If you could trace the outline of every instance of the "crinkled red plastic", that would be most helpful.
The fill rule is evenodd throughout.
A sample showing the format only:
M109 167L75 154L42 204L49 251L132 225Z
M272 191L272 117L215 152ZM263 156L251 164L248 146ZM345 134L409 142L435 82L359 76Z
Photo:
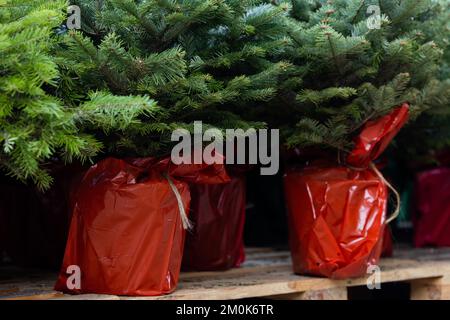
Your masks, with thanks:
M386 186L378 174L368 167L371 161L378 157L408 119L408 105L404 104L389 114L377 120L368 122L355 141L355 148L346 161L354 168L332 164L313 164L301 170L292 169L286 173L284 181L289 216L290 242L295 273L319 275L338 279L356 277L366 274L368 266L377 264L381 253L383 233L385 228L386 210L388 194Z
M175 166L167 159L159 161L150 158L125 160L108 158L89 168L78 188L63 264L55 288L56 290L71 293L91 293L125 295L148 296L165 294L173 291L177 285L182 258L185 233L182 224L178 202L169 182L161 173L168 173L180 195L185 212L189 213L190 195L188 183L214 183L230 181L223 165L185 165ZM66 271L73 265L78 266L81 273L81 287L77 289L75 279Z

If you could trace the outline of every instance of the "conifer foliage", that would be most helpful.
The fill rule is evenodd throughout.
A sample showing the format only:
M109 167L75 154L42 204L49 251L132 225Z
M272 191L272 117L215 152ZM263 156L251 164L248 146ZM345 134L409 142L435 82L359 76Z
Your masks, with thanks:
M41 189L47 189L53 180L48 172L48 163L52 161L71 161L76 158L83 161L100 152L102 144L92 136L79 130L82 125L93 125L98 128L106 129L126 127L135 122L139 115L150 112L156 107L153 101L145 97L120 97L101 92L92 92L89 97L75 106L67 106L54 93L60 82L57 60L51 52L58 40L55 36L54 29L64 21L67 8L67 1L21 0L0 0L0 164L3 171L12 176L25 182L31 180Z
M403 102L410 102L413 118L426 111L410 132L418 134L422 127L427 134L436 122L446 131L449 97L448 39L442 37L448 33L448 1L437 0L74 0L69 3L81 7L82 30L69 30L64 27L68 2L63 0L0 0L0 163L3 171L23 181L31 180L43 190L50 185L49 163L56 161L86 160L103 151L104 155L115 154L126 156L160 156L170 152L170 135L175 128L192 129L193 120L203 120L205 129L212 126L224 129L269 126L282 129L283 142L289 146L316 147L346 152L352 148L352 138L366 121L379 117ZM373 25L367 12L368 6L377 6L381 14Z
M425 95L421 97L427 105L426 110L413 122L401 132L398 141L398 152L400 157L407 162L414 162L419 165L439 164L436 155L450 147L450 40L449 36L450 28L450 2L446 0L436 0L427 12L427 14L421 16L421 19L427 19L428 23L422 31L424 36L434 40L439 47L443 49L443 60L435 74L437 79L431 81L428 85L430 90L434 90L434 94Z
M110 136L111 152L121 150L142 155L167 153L168 134L175 128L181 127L191 130L193 120L203 120L206 124L205 128L211 125L221 128L260 126L257 120L244 122L232 110L240 106L251 107L270 100L277 93L279 77L290 68L290 63L277 58L288 43L285 20L286 8L270 4L265 1L243 0L112 0L105 1L76 0L75 4L79 5L83 14L83 32L68 32L64 40L65 44L60 56L67 61L65 75L70 80L61 84L73 83L75 87L63 86L59 89L68 97L72 91L85 92L98 88L117 94L139 94L148 95L157 100L162 112L146 119L126 132Z
M287 109L286 116L282 120L278 119L278 124L284 125L284 136L289 146L316 146L348 151L351 147L352 137L365 121L381 116L403 102L410 102L413 118L424 110L441 105L448 105L448 95L449 85L438 78L438 70L442 63L443 45L435 41L429 30L436 17L435 2L431 0L294 0L277 2L289 6L289 35L292 40L290 48L284 58L290 60L300 71L297 77L288 77L279 96L278 105L284 105ZM372 27L367 10L372 5L377 6L381 14L378 20L379 26Z

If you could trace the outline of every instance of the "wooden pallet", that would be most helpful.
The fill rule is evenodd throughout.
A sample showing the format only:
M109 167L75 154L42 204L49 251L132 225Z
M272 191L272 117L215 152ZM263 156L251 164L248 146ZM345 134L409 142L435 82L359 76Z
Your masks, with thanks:
M329 299L345 301L348 297L347 288L367 285L367 278L340 280L294 275L291 270L290 256L288 252L263 248L263 249L247 249L247 261L243 267L223 272L190 272L181 274L178 288L173 294L156 297L123 297L108 295L98 295L94 294L70 296L53 291L52 287L55 281L55 274L27 271L27 277L17 276L0 269L0 299L76 299L116 300L127 299L139 300L168 299L236 299L262 297L276 299L321 300ZM442 299L450 300L450 249L408 249L397 249L394 258L382 259L380 263L382 289L383 283L398 282L406 282L411 284L411 299L437 300Z

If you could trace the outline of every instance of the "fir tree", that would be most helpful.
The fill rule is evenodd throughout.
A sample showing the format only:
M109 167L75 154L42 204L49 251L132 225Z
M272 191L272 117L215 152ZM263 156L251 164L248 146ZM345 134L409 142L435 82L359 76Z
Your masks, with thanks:
M121 97L102 92L93 92L82 103L72 106L64 105L61 99L53 94L59 84L59 71L56 59L51 53L57 41L54 30L64 21L67 5L66 1L22 0L0 0L0 54L2 58L0 62L0 164L4 172L24 182L31 180L41 189L48 188L52 180L48 170L50 162L61 160L67 162L76 159L83 161L92 157L100 151L102 144L91 135L84 133L79 127L91 125L106 131L113 129L121 130L136 122L140 114L153 113L156 108L155 103L147 97Z
M93 1L79 0L73 2L80 6L83 16L83 32L69 32L64 41L65 45L61 53L62 60L69 62L64 65L66 78L77 87L65 86L60 87L63 96L68 96L67 92L84 92L97 88L120 94L146 94L157 100L163 111L120 135L109 136L111 151L121 150L141 155L162 154L168 150L169 136L173 129L180 127L191 129L193 120L204 120L206 129L210 126L226 128L262 126L258 121L243 122L233 111L241 106L256 106L271 99L277 92L279 78L290 68L290 64L277 58L290 41L286 36L286 8L259 1L215 0L117 0Z
M421 31L426 38L433 39L444 51L442 64L436 74L437 80L431 81L428 85L429 89L424 91L419 97L427 107L425 111L413 122L402 131L398 139L397 154L403 161L409 162L413 161L420 165L439 164L436 154L450 147L450 42L447 36L450 30L450 2L440 0L436 0L430 8L421 18L421 20L427 19L428 23Z
M285 140L288 146L317 146L346 152L352 148L352 138L365 122L385 114L403 102L410 102L413 118L439 101L442 106L449 102L443 93L448 92L448 84L436 79L442 61L443 51L442 43L434 41L435 37L425 32L434 21L432 16L433 4L432 0L384 0L380 1L364 0L293 0L291 1L278 1L279 5L289 6L288 31L291 40L289 49L279 56L290 61L297 67L295 73L288 73L277 99L273 101L260 113L253 114L251 117L271 119L274 126L282 126ZM381 8L380 28L369 28L367 12L368 5L377 5ZM282 114L276 110L283 110Z

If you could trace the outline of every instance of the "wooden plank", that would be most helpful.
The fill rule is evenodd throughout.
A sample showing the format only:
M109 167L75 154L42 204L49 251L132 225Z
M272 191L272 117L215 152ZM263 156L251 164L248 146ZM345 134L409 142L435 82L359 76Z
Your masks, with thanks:
M52 288L57 275L45 275L42 279L38 275L33 275L32 279L24 278L15 279L7 278L0 281L0 298L17 299L95 299L99 300L114 299L134 299L138 300L169 299L232 299L275 296L293 299L346 299L346 288L352 286L362 286L367 284L367 277L357 279L335 280L324 278L293 275L289 252L267 250L267 248L253 250L247 262L243 267L222 272L197 272L181 273L180 280L177 290L170 295L155 297L122 297L103 295L83 295L69 296L54 292ZM397 250L395 258L382 259L380 263L382 283L401 281L410 281L413 289L410 297L416 299L431 298L450 299L450 282L447 277L450 273L450 263L449 250Z
M12 281L8 282L4 281L0 282L0 299L28 299L37 300L50 298L56 293L53 288L55 281L55 277L54 273L51 278L47 273L40 278L38 277L33 277L33 279L25 278Z
M84 294L82 295L64 295L57 297L51 299L55 300L120 300L119 296L112 295L96 294Z
M17 296L9 298L4 299L0 299L1 300L48 300L60 298L66 296L62 293L56 292L51 292L53 293L39 294L27 296Z
M124 297L123 299L151 300L157 299L236 299L288 294L309 291L314 291L340 287L359 286L367 284L367 278L340 280L302 276L295 275L286 270L291 266L286 266L282 270L259 274L250 273L243 277L226 278L220 277L202 280L199 278L192 282L180 282L179 289L172 294L167 296L151 297ZM448 269L448 263L433 262L427 263L422 263L407 260L405 265L401 260L389 259L385 259L381 265L381 280L383 283L428 278L434 278L442 276L442 272Z
M312 290L304 292L293 293L284 295L272 296L267 297L271 299L282 300L347 300L348 296L347 287L338 287L336 288L332 288L320 290Z
M402 258L413 259L419 261L426 261L430 260L437 261L444 261L446 260L450 262L450 248L417 248L413 249L408 249L410 250L405 249L394 251L394 258Z
M267 247L246 247L245 250L246 255L248 256L254 254L262 253L267 252L273 252L273 248Z
M437 278L414 280L416 281L411 281L411 300L450 300L450 274L442 277Z
M179 278L181 282L192 282L205 280L209 279L226 278L241 277L249 274L260 273L267 273L272 271L283 270L289 272L292 268L291 264L284 262L277 262L279 263L262 264L258 266L236 268L224 271L216 271L194 272L182 272Z
M246 259L245 263L248 263L254 261L266 260L275 259L290 259L290 253L285 251L275 251L271 252L266 252L258 253L251 255L246 255Z

